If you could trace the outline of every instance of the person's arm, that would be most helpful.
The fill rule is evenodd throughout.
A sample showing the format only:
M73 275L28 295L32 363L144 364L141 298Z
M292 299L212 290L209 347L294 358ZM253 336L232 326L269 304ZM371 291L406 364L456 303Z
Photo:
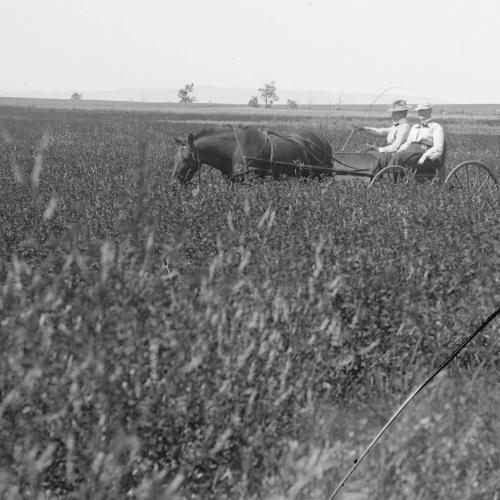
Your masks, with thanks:
M426 151L419 160L419 164L423 164L426 159L434 160L438 160L442 156L444 147L444 133L442 128L439 124L435 123L433 127L432 135L433 137L433 146Z
M360 129L374 136L383 136L387 135L390 129L388 128L383 128L365 127L361 127Z
M397 127L396 132L395 138L393 143L383 147L379 147L378 151L382 153L390 153L398 151L407 138L410 127L409 124L404 123Z

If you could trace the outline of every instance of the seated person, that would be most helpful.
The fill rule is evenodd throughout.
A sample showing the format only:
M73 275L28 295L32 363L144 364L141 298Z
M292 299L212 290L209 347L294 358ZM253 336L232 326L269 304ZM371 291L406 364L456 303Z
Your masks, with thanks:
M374 136L386 136L387 145L375 149L374 154L378 160L373 172L374 173L380 169L388 165L392 158L394 153L398 151L402 144L406 141L410 127L406 119L406 116L409 108L404 100L396 100L388 110L392 117L393 123L391 127L378 128L368 127L358 127L358 130L365 131Z
M387 145L376 149L380 153L392 153L397 151L407 138L410 127L406 119L408 108L405 100L396 100L388 110L392 117L393 123L391 127L376 128L372 127L358 127L358 129L367 132L372 135L377 136L386 136Z
M434 171L443 154L444 148L444 134L441 125L433 121L431 117L432 113L432 105L429 103L421 103L414 109L418 112L419 123L414 125L410 130L407 140L400 148L396 156L395 162L401 165L416 168L418 172L430 169Z

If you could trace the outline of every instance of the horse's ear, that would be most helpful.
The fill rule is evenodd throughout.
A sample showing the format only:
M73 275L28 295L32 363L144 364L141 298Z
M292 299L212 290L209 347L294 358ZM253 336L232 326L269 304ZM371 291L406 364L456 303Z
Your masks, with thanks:
M193 146L194 137L192 133L190 133L188 137L188 142L189 146Z
M179 145L182 145L183 144L183 140L177 137L174 137L175 142Z

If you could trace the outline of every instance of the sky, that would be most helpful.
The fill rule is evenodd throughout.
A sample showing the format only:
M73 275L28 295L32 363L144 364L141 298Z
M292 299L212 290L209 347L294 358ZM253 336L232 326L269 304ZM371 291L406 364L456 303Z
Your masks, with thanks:
M0 31L0 88L4 95L17 91L89 90L178 88L189 82L201 85L254 88L275 79L278 89L314 89L351 93L378 93L391 86L407 89L408 94L430 96L443 102L500 102L500 3L496 0L412 0L184 0L0 0L2 27Z

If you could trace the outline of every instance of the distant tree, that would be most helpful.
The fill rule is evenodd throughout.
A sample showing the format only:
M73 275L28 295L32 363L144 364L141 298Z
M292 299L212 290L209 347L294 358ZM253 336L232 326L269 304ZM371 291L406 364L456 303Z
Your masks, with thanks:
M257 108L259 107L258 96L252 96L248 102L248 106L252 107Z
M182 103L190 103L195 102L196 98L190 94L193 92L194 87L194 83L190 83L192 84L186 84L183 88L179 89L178 94L179 102Z
M83 98L83 94L75 91L71 96L71 100L78 101L82 99Z
M296 101L291 99L287 99L287 106L291 109L298 109L298 105Z
M272 107L273 103L279 100L279 98L276 94L277 87L276 86L276 82L272 81L271 83L267 83L262 87L258 89L259 92L264 102L266 108Z

